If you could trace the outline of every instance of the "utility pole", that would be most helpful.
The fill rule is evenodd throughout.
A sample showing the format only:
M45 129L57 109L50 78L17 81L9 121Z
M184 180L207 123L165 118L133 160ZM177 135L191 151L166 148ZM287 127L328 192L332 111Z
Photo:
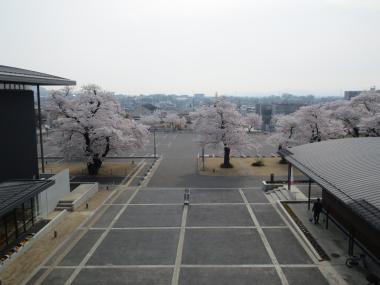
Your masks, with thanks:
M154 146L154 158L156 158L156 139L155 130L156 132L155 128L153 128L153 132Z
M204 151L204 147L202 147L202 163L203 165L202 170L205 171L205 160Z
M42 173L45 173L44 158L43 147L42 128L41 110L40 95L40 87L41 86L37 85L37 95L38 111L39 133L40 151L41 159L41 163Z

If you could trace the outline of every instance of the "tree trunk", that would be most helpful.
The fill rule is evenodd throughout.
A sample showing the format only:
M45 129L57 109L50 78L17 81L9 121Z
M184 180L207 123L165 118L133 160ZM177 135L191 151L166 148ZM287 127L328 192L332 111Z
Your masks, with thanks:
M230 148L228 147L224 147L224 161L222 165L223 168L230 168L233 166L230 163Z
M358 127L354 127L353 130L353 137L359 137L360 136L359 129Z
M94 157L91 162L88 162L87 164L88 174L91 175L97 175L100 168L102 164L102 162L99 158L95 157Z

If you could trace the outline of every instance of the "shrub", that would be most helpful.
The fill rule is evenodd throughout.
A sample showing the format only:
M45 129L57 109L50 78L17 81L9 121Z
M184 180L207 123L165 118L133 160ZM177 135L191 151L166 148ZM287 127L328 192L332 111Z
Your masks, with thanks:
M257 158L251 165L255 167L260 167L265 166L264 162L262 158Z
M226 166L226 164L225 166L223 162L220 166L222 168L233 168L233 166L230 162L230 164Z
M281 157L281 158L279 162L279 164L287 164L288 163L286 159L282 156Z

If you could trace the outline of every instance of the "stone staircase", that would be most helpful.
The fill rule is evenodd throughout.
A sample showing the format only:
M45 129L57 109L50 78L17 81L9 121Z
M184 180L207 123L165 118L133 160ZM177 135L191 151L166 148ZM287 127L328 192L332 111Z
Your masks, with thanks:
M282 186L275 188L276 189L266 191L265 193L269 199L270 200L274 202L279 201L291 201L308 200L305 196L296 186L292 185L292 187L290 191L288 190L287 186Z
M73 211L73 205L74 207L73 202L75 201L65 200L60 200L57 205L55 209L56 211L60 211L65 209L69 211Z
M73 211L82 204L84 203L94 195L98 190L98 183L83 183L85 184L81 184L76 188L69 194L64 197L60 200L59 201L55 209L57 211L65 210L69 211Z
M273 201L273 202L280 201L291 201L295 200L294 194L293 193L288 191L286 187L282 186L271 190L270 190L265 193L269 199Z

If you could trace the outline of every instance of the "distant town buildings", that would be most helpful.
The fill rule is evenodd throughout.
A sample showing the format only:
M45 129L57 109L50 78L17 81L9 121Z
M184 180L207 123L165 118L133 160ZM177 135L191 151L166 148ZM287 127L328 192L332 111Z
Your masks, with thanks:
M156 110L163 112L182 114L189 114L202 106L209 106L214 101L214 96L207 96L203 93L195 93L192 95L180 94L162 94L158 93L154 94L133 96L129 95L115 95L122 106L131 117L138 121L143 116L148 115ZM262 129L267 131L272 130L271 122L273 115L284 114L289 114L296 111L302 106L326 102L343 98L341 97L317 97L310 95L297 96L291 94L285 93L281 95L273 95L261 97L257 97L247 96L243 97L237 96L226 96L229 101L237 106L237 110L244 115L251 113L256 113L262 115L263 123ZM347 91L350 92L356 92L360 93L360 91ZM188 115L184 118L189 119Z
M349 100L354 97L358 96L362 91L345 91L344 94L344 98L345 100Z
M347 100L351 100L351 98L358 96L363 90L361 91L345 91L344 94L344 99ZM375 91L375 89L377 94L378 92L380 96L380 90L376 90L376 87L374 87L370 88L371 91Z

